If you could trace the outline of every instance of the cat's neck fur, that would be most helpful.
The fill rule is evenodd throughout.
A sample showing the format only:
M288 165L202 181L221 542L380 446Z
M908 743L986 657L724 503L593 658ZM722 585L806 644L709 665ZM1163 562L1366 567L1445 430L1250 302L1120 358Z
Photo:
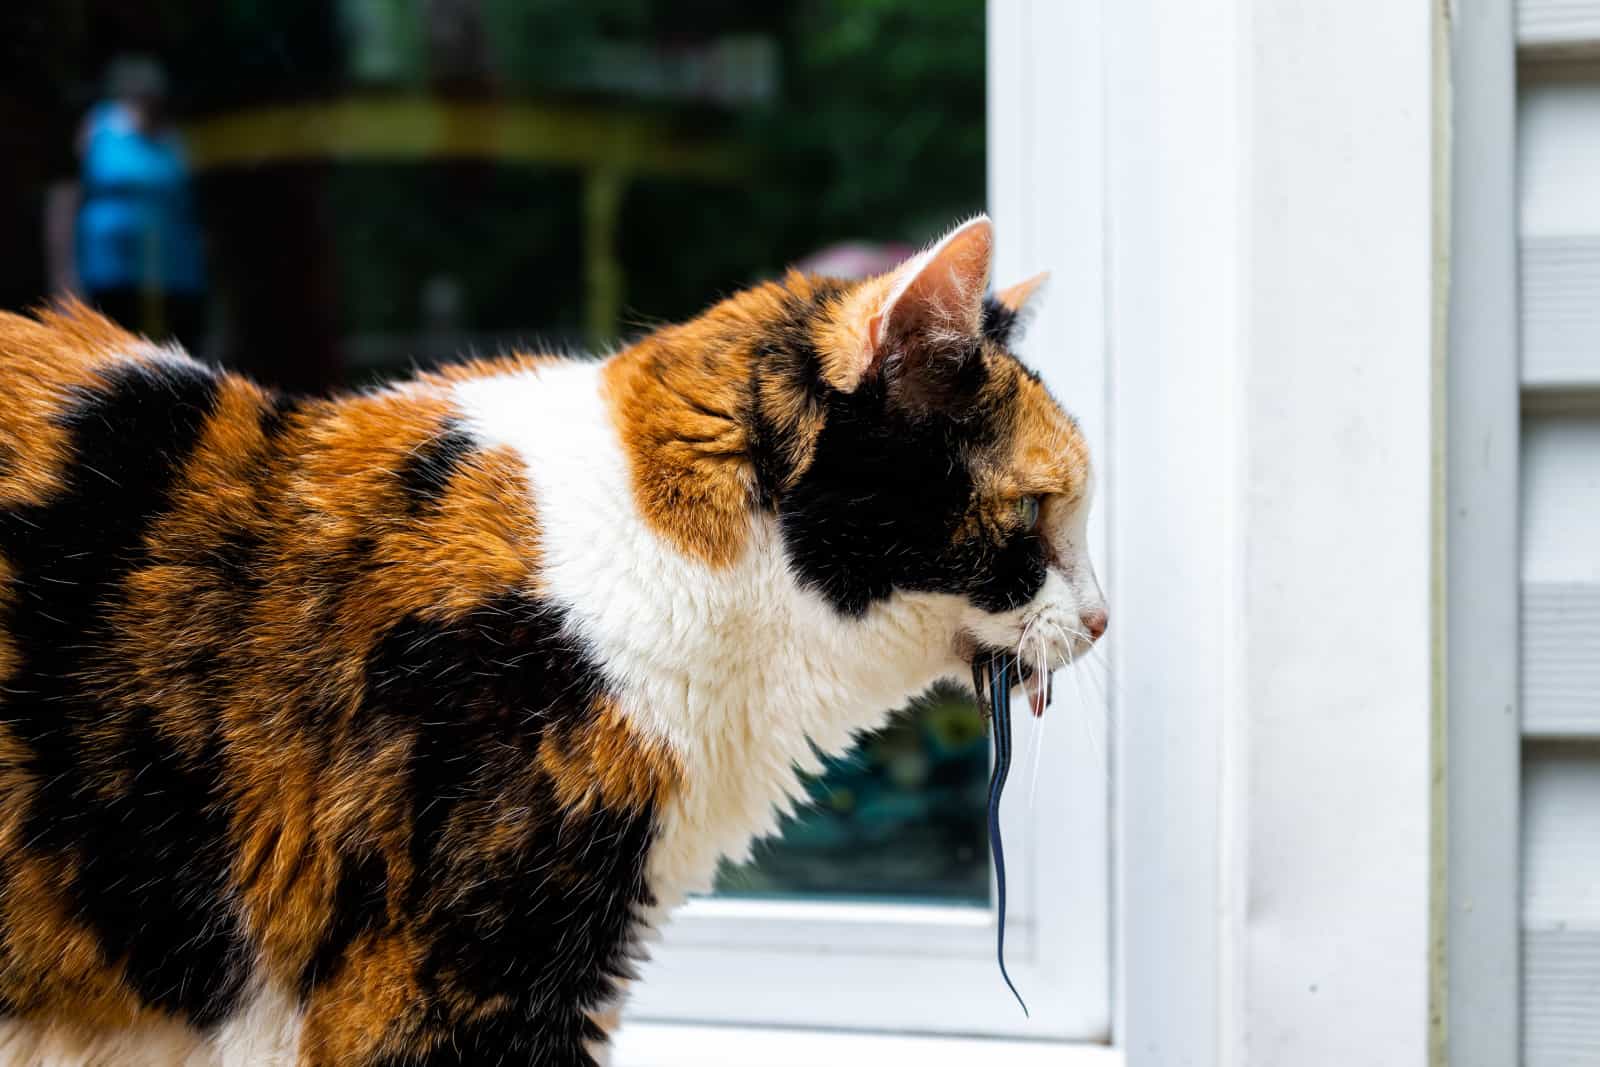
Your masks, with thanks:
M760 403L759 354L723 321L719 333L734 342L697 350L671 330L600 363L558 362L521 368L455 384L456 399L473 430L488 443L514 446L527 464L543 551L541 593L568 611L575 637L591 647L641 727L670 743L684 766L684 784L664 818L649 878L664 907L708 885L719 856L742 857L753 837L769 832L802 791L795 768L817 769L816 752L843 751L856 732L880 725L886 712L957 666L947 642L959 601L936 595L896 596L856 618L847 618L793 580L771 509L763 506L752 403ZM769 382L767 403L793 405ZM765 443L797 455L800 445L782 439Z

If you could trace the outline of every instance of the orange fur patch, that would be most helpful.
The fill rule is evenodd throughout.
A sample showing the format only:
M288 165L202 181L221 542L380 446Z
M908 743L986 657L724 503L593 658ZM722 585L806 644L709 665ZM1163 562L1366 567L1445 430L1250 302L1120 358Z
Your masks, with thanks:
M745 412L752 356L750 346L739 341L742 330L753 343L759 319L754 305L766 298L760 289L736 296L690 325L666 329L611 359L603 370L604 386L615 425L624 445L639 511L652 528L681 551L716 567L731 565L741 554L748 538L751 485Z
M613 699L604 699L574 738L546 734L539 748L539 765L551 776L560 805L576 811L586 811L597 804L612 809L642 810L651 805L661 805L681 776L675 757L662 742L646 740Z
M19 655L14 644L4 630L0 630L0 686L20 666ZM4 556L0 556L0 618L2 618L12 602L13 593L12 586L15 578L13 568ZM0 753L0 763L4 762L4 756Z
M896 277L892 272L862 282L851 290L846 297L827 314L818 318L813 326L813 342L821 358L824 379L839 392L854 392L869 368L869 359L873 346L871 326L878 311L894 288ZM792 274L787 283L794 287L806 279Z
M33 855L24 849L7 852L8 876L0 909L0 995L27 1015L59 1018L86 1027L118 1027L134 1025L143 1015L136 997L125 984L116 962L105 959L97 939L68 913L59 887L70 883L70 875L59 860Z
M75 301L58 311L42 312L38 320L0 312L0 372L0 440L0 507L41 505L58 489L61 472L69 460L68 432L58 419L78 391L98 384L98 371L119 361L142 361L153 358L146 344Z
M318 988L307 1005L301 1041L300 1067L334 1067L371 1062L381 1056L420 1052L438 1042L438 1036L422 1037L418 1006L425 1001L415 977L425 959L425 949L403 935L367 935L354 941L334 979Z
M1014 392L1006 413L1007 432L989 453L970 457L975 489L974 504L958 535L963 540L984 537L999 539L1014 530L1017 522L1016 501L1025 496L1040 496L1046 523L1070 510L1087 490L1090 471L1088 444L1073 422L1052 399L1044 386L1024 372L1012 356L991 351L986 356L991 372L986 392L991 396ZM979 403L994 403L981 397Z
M1087 489L1090 470L1089 446L1075 424L1059 407L1040 383L1024 375L1019 375L1019 387L1011 452L1006 466L1014 473L1016 494L1036 494L1057 498L1065 507L1075 504Z

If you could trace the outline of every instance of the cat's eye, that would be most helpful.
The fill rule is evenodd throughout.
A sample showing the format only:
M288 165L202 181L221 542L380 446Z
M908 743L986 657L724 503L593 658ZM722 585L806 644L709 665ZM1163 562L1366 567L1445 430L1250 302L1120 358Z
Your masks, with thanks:
M1037 526L1040 516L1040 497L1030 495L1019 498L1015 503L1016 516L1022 529L1027 532L1032 532Z

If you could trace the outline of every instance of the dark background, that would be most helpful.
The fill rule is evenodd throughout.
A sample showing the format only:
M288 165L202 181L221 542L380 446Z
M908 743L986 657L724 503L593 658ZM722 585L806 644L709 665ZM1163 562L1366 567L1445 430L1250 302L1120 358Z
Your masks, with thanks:
M623 124L661 143L728 157L716 176L663 173L648 153L626 165L609 258L620 271L618 311L601 319L613 334L692 314L711 300L839 240L921 243L984 202L984 4L979 0L572 0L223 0L211 4L148 0L28 0L0 15L0 247L0 305L32 305L48 293L41 237L41 201L48 183L75 175L77 124L102 93L104 69L119 54L157 58L169 74L171 109L186 127L271 107L297 104L313 123L321 109L353 101L428 100L445 112L453 105L529 106L568 118L580 136L549 139L551 156ZM326 386L393 366L437 345L417 336L443 328L475 340L525 337L577 344L609 342L586 311L584 166L443 152L424 158L290 158L195 168L194 181L209 254L208 357L246 367L264 379L300 387Z

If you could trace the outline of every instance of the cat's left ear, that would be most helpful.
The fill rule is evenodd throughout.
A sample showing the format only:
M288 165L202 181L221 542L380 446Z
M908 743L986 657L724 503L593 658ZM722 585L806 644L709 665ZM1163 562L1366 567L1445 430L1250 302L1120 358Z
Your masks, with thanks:
M904 409L927 410L953 403L977 358L993 243L993 226L984 215L955 228L937 243L886 275L862 284L837 320L835 356L827 372L831 382L843 391L854 391L863 381L880 381L893 402Z
M993 245L993 226L987 216L980 216L954 229L934 246L900 266L891 276L891 286L866 325L872 369L878 370L889 355L899 350L914 353L939 346L976 340L980 333L984 294L988 285Z
M960 226L889 273L860 284L824 328L824 376L842 392L854 392L863 382L880 381L893 399L911 407L927 408L949 402L965 371L977 362L993 243L993 227L987 216L980 216Z

